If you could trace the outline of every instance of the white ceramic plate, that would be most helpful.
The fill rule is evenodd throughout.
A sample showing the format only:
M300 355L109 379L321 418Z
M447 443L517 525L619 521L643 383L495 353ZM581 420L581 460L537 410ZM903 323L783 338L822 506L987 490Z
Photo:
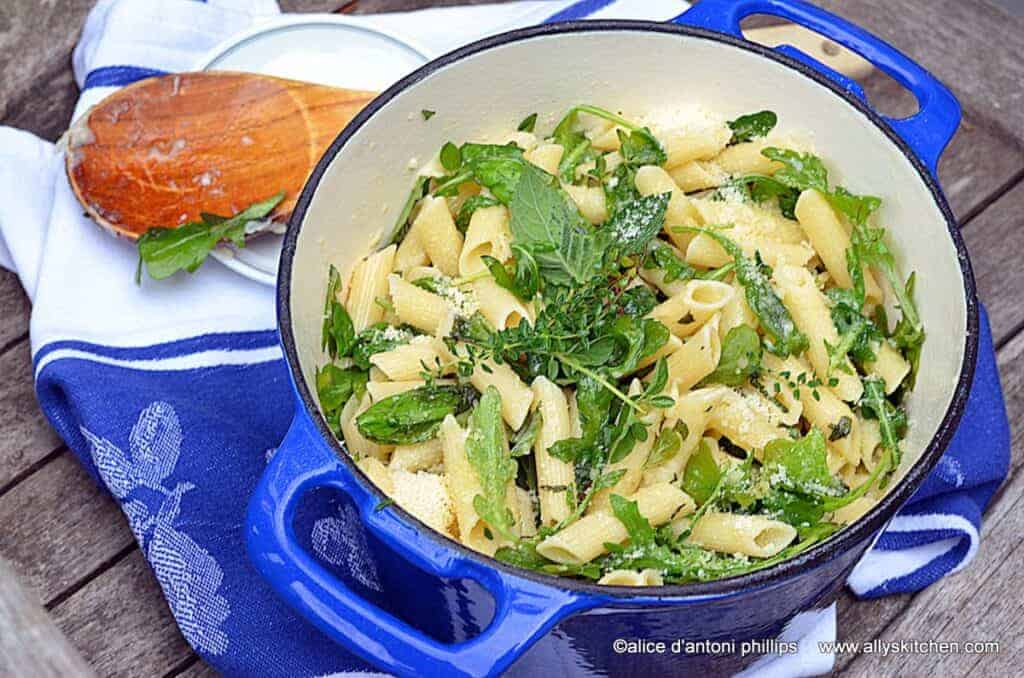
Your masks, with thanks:
M382 90L429 60L424 50L394 33L356 23L346 17L326 15L312 15L301 17L277 17L269 19L215 47L196 64L196 70L228 70L258 73L333 86L372 90ZM212 256L232 270L255 281L271 286L275 285L283 235L265 234L239 249L224 245L213 251Z

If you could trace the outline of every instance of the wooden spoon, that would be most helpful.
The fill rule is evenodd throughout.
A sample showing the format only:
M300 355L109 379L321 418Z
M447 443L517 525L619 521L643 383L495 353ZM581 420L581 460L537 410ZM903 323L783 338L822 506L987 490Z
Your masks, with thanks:
M282 190L286 197L270 217L281 222L291 213L300 190L322 154L341 129L377 94L373 92L343 89L249 73L209 71L162 76L143 80L117 91L94 107L69 130L66 168L74 193L92 219L111 232L134 240L154 226L172 227L200 219L201 212L229 216ZM770 45L785 43L797 45L820 60L851 77L861 77L872 70L869 62L801 27L788 25L757 28L747 32L747 38Z
M91 217L108 231L134 240L153 226L171 227L199 219L201 212L229 216L284 189L286 197L270 217L280 221L290 214L301 188L329 143L377 93L336 88L254 74L212 71L153 77L125 87L99 103L69 129L66 168L74 193Z

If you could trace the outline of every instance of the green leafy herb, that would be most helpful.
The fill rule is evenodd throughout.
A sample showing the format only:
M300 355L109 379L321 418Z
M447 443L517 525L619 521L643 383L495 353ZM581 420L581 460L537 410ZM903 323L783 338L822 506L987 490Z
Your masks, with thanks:
M453 143L449 141L442 146L440 153L440 161L445 170L452 172L456 171L462 165L462 157L460 148Z
M435 111L427 109L422 109L421 114L424 121L428 120L433 117L436 113Z
M872 376L863 380L864 390L861 401L861 407L865 416L878 420L882 445L885 451L890 455L892 468L898 467L901 457L899 442L906 427L906 416L905 412L897 408L885 398L885 383L881 378Z
M712 230L685 227L682 229L706 234L720 244L734 260L736 278L744 288L747 303L758 318L761 326L768 336L765 343L771 352L782 357L801 354L809 347L808 339L797 327L788 310L782 303L770 283L771 270L761 259L758 252L753 259L746 257L739 245L720 233Z
M434 437L441 422L448 414L456 415L470 408L476 398L476 392L470 387L443 385L427 385L382 399L355 418L360 434L372 441L384 444L410 444L424 441Z
M244 210L229 218L203 214L201 221L188 223L176 228L152 227L138 239L139 265L135 281L141 284L141 270L144 265L150 277L156 280L165 279L182 270L191 273L198 269L219 242L228 241L238 247L244 247L246 224L263 219L269 215L285 197L283 191L268 199L255 203Z
M644 464L644 468L651 468L667 462L676 456L680 450L683 440L689 434L685 423L679 422L674 427L663 429L655 441L653 448Z
M489 207L500 205L500 201L492 197L480 194L471 196L464 201L459 209L455 222L457 229L464 234L468 228L470 220L474 212L479 209Z
M844 415L834 424L830 426L830 433L828 439L831 443L842 439L850 435L852 428L852 418Z
M690 457L685 468L683 478L683 490L693 498L698 505L704 505L712 496L722 477L722 474L706 442L702 440L696 452Z
M521 132L527 132L532 133L534 130L538 115L537 113L532 113L522 120L516 129Z
M889 281L895 293L901 316L891 337L894 342L904 353L911 365L911 372L907 378L908 387L913 388L919 367L921 350L925 339L925 332L913 299L915 277L912 273L904 285L896 270L895 257L884 240L884 228L871 228L863 224L855 224L851 236L851 246L847 253L848 269L854 279L855 289L863 296L863 283L862 266L866 265L880 269Z
M561 191L553 186L542 171L530 165L523 168L510 205L511 219L510 226L514 241L532 254L545 281L560 285L587 282L595 275L603 259L603 250L599 241L599 231L588 230L578 212Z
M537 437L542 421L542 416L539 409L532 412L520 430L515 435L512 440L511 456L516 458L526 456L530 454Z
M652 241L646 258L643 265L645 269L660 269L664 272L662 281L667 284L680 280L687 281L697 277L697 270L675 253L669 246L656 241Z
M876 358L873 346L884 339L876 325L859 311L862 305L853 289L833 288L826 292L832 304L830 312L833 323L840 337L835 345L825 342L825 346L829 360L829 368L830 374L837 370L853 374L847 362L847 356L851 357L860 365L873 362Z
M661 165L667 160L667 156L661 144L647 128L637 128L627 134L620 129L617 133L620 141L620 152L623 157L624 164L629 167L634 168L646 165Z
M635 185L636 169L622 163L610 175L603 178L602 185L604 190L607 213L613 217L620 206L641 198L640 194ZM599 159L603 159L602 155Z
M827 466L827 452L824 435L818 428L812 428L803 438L796 440L777 439L769 443L764 450L764 465L773 485L814 498L843 495L846 490L840 481L833 477Z
M626 499L616 494L611 494L609 498L611 507L614 515L621 522L628 532L631 546L641 547L654 544L655 539L655 531L645 517L640 514L637 502Z
M765 110L759 112L741 116L727 123L733 133L728 145L751 141L756 138L765 136L777 125L777 116L773 111Z
M762 351L760 338L754 329L746 325L738 325L728 331L723 341L719 362L714 371L703 379L703 384L721 383L730 386L738 386L743 384L761 369Z
M359 333L353 345L351 353L354 365L367 371L372 366L369 359L374 354L390 350L409 341L413 335L410 331L391 327L387 323L381 322L373 325Z
M362 397L368 378L368 372L354 368L342 369L332 364L327 364L317 370L315 378L318 398L326 419L335 435L341 435L340 422L340 412L351 396Z
M795 219L795 206L800 194L800 190L787 185L769 176L756 174L751 174L734 179L730 185L745 187L750 199L759 203L768 201L775 197L782 215L790 219Z
M572 183L575 177L575 170L578 165L590 159L595 155L586 136L580 132L575 131L579 113L584 112L608 120L629 131L623 141L621 150L626 166L633 167L648 164L663 164L668 157L660 143L647 128L636 125L616 114L601 108L589 105L579 105L569 110L559 123L553 134L555 142L563 146L565 150L559 165L559 177L567 183Z
M328 285L325 301L324 317L322 331L322 347L332 360L340 356L348 356L351 352L355 342L355 332L352 320L344 306L337 298L337 294L340 287L340 274L332 264L329 269Z
M540 273L536 261L527 249L518 244L513 246L514 258L511 272L498 260L488 255L483 255L481 259L498 285L510 291L524 301L531 301L538 291L540 286Z
M429 177L425 176L421 176L416 179L404 204L402 209L397 217L395 225L390 236L384 246L400 243L406 236L410 227L410 217L417 202L425 196L429 187Z
M664 225L665 216L671 193L652 195L623 203L607 221L602 228L607 234L610 241L620 255L629 255L641 253L653 238L660 232Z
M513 514L506 504L509 485L515 478L517 471L517 464L509 454L501 412L501 398L495 386L489 386L481 397L470 417L468 436L466 442L466 454L470 464L474 468L481 487L481 493L473 497L473 506L479 516L487 523L489 527L508 540L515 540Z

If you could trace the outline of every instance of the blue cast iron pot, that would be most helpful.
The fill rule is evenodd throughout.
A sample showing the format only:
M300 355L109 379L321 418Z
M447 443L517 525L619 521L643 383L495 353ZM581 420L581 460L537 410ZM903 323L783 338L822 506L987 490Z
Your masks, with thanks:
M256 490L249 507L248 546L254 563L285 600L332 638L386 671L404 675L486 675L500 672L627 675L735 672L757 657L735 653L618 653L615 639L718 641L778 638L798 614L829 606L863 552L937 462L961 418L976 360L978 313L973 279L964 246L935 178L938 157L958 126L959 106L948 90L910 59L853 25L797 0L705 0L671 23L602 21L553 24L490 37L434 60L381 94L343 130L316 167L293 213L280 265L278 306L281 340L292 374L298 406L292 426ZM899 478L888 495L860 521L798 557L765 570L716 582L654 588L610 587L521 571L473 552L431 530L397 506L378 507L384 497L356 467L329 431L315 399L314 369L324 361L319 342L328 263L344 268L367 251L372 234L393 223L413 180L407 167L430 158L447 139L496 139L533 111L541 113L539 129L547 129L561 112L585 101L633 115L700 104L731 116L767 108L778 112L782 128L806 132L831 164L833 180L855 191L883 197L880 219L887 226L903 271L917 270L919 311L929 332L917 387L908 404L912 425ZM750 14L771 14L808 27L861 54L916 95L920 111L905 119L889 119L871 110L859 86L792 48L770 49L742 40L739 21ZM293 524L304 497L315 491L337 493L356 568L328 569L305 549ZM428 122L419 114L424 108L438 111Z

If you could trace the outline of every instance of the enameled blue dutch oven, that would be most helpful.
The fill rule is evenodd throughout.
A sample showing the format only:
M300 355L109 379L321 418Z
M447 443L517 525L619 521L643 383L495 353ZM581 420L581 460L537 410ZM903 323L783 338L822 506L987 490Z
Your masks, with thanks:
M734 672L755 658L728 654L617 654L613 639L675 641L768 639L780 636L797 614L829 606L862 553L937 462L961 418L976 360L978 313L971 268L954 220L934 177L938 158L959 124L959 106L949 91L919 65L856 26L797 0L704 0L673 22L599 21L554 24L492 36L433 61L382 93L339 134L310 177L291 219L280 266L278 305L281 340L294 382L298 407L294 422L256 490L249 508L248 545L254 563L281 596L327 635L386 671L403 675L582 674L667 675ZM880 219L888 228L903 271L917 271L919 309L928 332L918 384L908 404L912 424L899 480L885 499L858 522L796 558L764 570L722 581L656 588L606 587L518 570L468 550L430 529L397 506L378 507L384 497L359 470L328 430L315 399L314 369L324 361L319 340L328 263L344 267L367 250L372 234L393 223L412 182L411 165L428 159L449 139L496 140L529 113L540 111L539 129L548 129L563 110L585 101L634 115L698 104L731 116L767 108L776 111L784 128L806 132L829 162L833 180L855 191L883 197ZM872 111L858 85L792 48L769 49L743 40L739 22L750 14L769 14L800 23L861 54L916 95L920 111L904 120L887 118ZM338 493L356 567L328 569L302 546L293 522L303 497L313 491ZM360 567L373 569L375 583L370 587ZM424 108L438 111L428 123L419 114Z

